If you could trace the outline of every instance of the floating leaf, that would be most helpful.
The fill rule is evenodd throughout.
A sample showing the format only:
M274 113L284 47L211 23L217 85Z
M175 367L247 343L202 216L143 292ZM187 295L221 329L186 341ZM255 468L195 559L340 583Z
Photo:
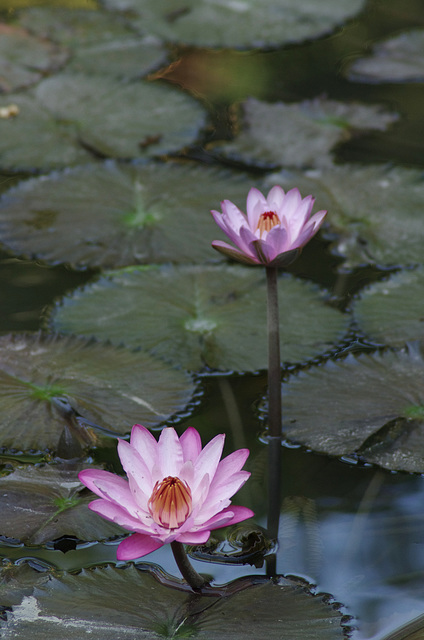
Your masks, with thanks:
M358 58L349 68L347 74L350 80L370 83L419 82L424 82L424 30L416 29L379 43L373 47L371 55L363 58Z
M423 257L424 229L422 214L424 203L424 176L421 170L379 166L335 165L329 169L313 170L305 173L295 172L275 174L268 177L268 185L280 184L284 188L298 187L303 196L311 193L316 197L315 210L325 209L329 210L328 223L338 234L333 243L334 251L347 258L347 265L351 266L366 263L394 265L421 262Z
M373 341L398 346L404 345L407 341L422 340L424 332L424 298L423 294L424 282L424 268L420 267L412 271L406 271L395 274L385 281L373 284L361 293L361 298L355 302L355 314L360 327Z
M146 354L69 337L35 335L4 336L0 338L0 409L2 417L0 428L0 441L2 446L17 449L56 449L60 437L65 427L82 437L76 418L79 416L104 428L123 434L128 433L134 423L142 423L147 427L158 426L176 412L182 411L190 400L193 392L193 384L187 374L176 370Z
M283 432L287 438L305 445L316 451L338 456L358 454L368 461L388 469L424 473L424 367L423 350L415 345L406 350L355 357L351 355L342 361L328 362L324 365L293 376L283 388Z
M0 92L11 92L35 83L40 80L45 72L55 70L64 63L67 57L66 53L51 43L37 38L30 34L26 30L13 26L0 23Z
M422 640L424 633L424 614L415 618L409 622L381 638L381 640Z
M242 578L219 590L208 589L206 596L162 584L151 573L129 566L118 569L110 567L83 571L77 575L66 574L61 578L53 578L47 583L34 590L33 595L24 598L21 605L15 606L2 627L5 639L23 637L27 632L34 640L61 637L80 640L82 632L94 640L113 640L136 637L150 639L195 637L206 640L221 639L224 625L226 640L266 637L272 640L331 640L345 637L341 613L323 595L313 596L304 583L279 577L274 580L257 577Z
M14 564L9 560L4 558L0 560L0 607L10 607L13 605L19 605L23 597L31 594L35 585L47 581L52 567L41 561L29 560L21 560L18 564Z
M32 545L40 545L64 536L73 536L84 541L101 540L126 533L121 527L105 520L100 520L87 506L93 499L93 495L88 493L78 478L78 470L74 467L70 470L54 466L29 466L16 469L13 473L0 478L0 508L2 515L0 531L1 535Z
M54 263L65 262L85 267L92 266L113 267L138 263L165 262L202 262L219 257L210 244L217 231L209 210L218 206L223 194L241 203L245 199L249 184L246 177L212 169L172 163L120 167L110 162L103 165L84 167L27 181L5 194L0 202L0 240L16 253L34 256Z
M266 298L265 276L262 269L238 267L210 267L159 268L135 268L114 273L64 300L63 305L57 308L54 317L54 325L62 331L68 331L110 339L114 342L124 341L129 346L142 346L189 369L200 369L205 366L225 370L254 370L267 367ZM283 359L289 361L305 360L327 349L342 336L347 324L347 317L324 304L324 294L314 286L290 277L282 277L279 281L279 293L281 301L281 335Z
M167 86L145 82L125 83L100 75L88 75L67 73L47 78L36 87L35 93L41 107L60 120L71 121L78 129L78 134L83 143L101 155L124 158L158 155L177 151L195 140L204 124L205 115L203 110L197 102L188 96Z
M360 11L365 3L361 0L324 0L320 3L312 2L299 3L294 0L207 0L104 0L108 8L135 12L137 17L132 20L143 31L153 33L167 40L204 47L246 48L288 44L322 36L329 33L345 21Z
M223 145L218 143L217 151L225 156L249 163L276 165L298 168L327 166L332 163L330 151L337 143L349 139L352 129L372 129L383 130L397 118L394 114L390 114L375 106L368 106L352 103L346 104L319 98L293 104L276 103L271 105L249 97L243 105L244 128L234 141Z

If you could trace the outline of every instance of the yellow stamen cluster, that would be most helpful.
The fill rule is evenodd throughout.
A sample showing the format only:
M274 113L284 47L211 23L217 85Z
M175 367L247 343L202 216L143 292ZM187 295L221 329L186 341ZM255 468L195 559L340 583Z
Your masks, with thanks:
M259 219L258 223L257 228L260 232L260 238L266 230L267 233L276 225L280 224L280 219L274 211L267 211L262 213Z
M191 513L192 509L192 498L190 489L186 483L177 477L168 476L161 481L157 481L154 488L148 503L148 507L154 521L158 524L168 529L174 529L180 527L187 519Z

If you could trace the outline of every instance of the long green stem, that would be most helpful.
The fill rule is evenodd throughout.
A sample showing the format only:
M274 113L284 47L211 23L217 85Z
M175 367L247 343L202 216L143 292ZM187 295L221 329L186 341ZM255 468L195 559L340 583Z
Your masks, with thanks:
M195 570L191 565L185 550L183 544L173 540L171 543L171 548L178 567L181 573L184 578L194 591L199 591L209 583L199 574Z

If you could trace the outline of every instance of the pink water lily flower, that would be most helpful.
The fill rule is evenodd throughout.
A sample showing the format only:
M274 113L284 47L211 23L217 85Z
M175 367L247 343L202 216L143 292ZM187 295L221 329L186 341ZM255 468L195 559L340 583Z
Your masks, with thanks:
M101 498L88 504L91 510L135 533L120 543L117 552L117 560L129 560L141 557L172 541L190 544L205 544L212 530L234 524L251 517L253 513L250 509L240 506L231 506L231 498L247 480L251 473L241 470L250 452L246 449L237 450L220 461L225 438L223 434L215 436L202 450L200 434L190 426L179 438L174 428L164 428L158 440L142 425L133 425L130 442L119 440L118 453L128 480L107 471L87 469L79 473L80 481Z
M297 257L303 247L317 232L327 212L322 210L310 217L315 199L310 195L302 199L298 189L294 188L285 193L281 186L274 186L265 197L257 188L251 188L247 196L246 215L228 199L221 202L222 212L211 211L215 221L237 248L218 240L211 243L215 249L229 257L244 263L279 267L288 265Z

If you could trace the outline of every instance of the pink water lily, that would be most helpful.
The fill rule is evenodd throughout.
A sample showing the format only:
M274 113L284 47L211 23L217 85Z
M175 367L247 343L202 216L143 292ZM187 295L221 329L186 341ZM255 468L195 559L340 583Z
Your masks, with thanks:
M279 267L289 265L297 256L303 247L317 232L327 212L322 210L310 217L315 199L310 195L302 199L299 189L293 188L286 193L279 185L272 187L266 198L257 188L251 188L247 196L246 215L228 199L221 202L222 212L211 211L215 221L237 248L218 240L211 243L214 248L229 257L244 263Z
M231 506L231 498L247 480L251 473L241 470L250 452L246 449L237 450L220 461L225 438L223 434L215 436L202 450L200 434L190 426L179 438L174 428L164 428L158 440L142 425L133 425L130 442L119 440L118 453L128 480L107 471L87 469L79 473L80 481L101 498L88 504L91 510L135 533L120 543L117 552L117 560L128 560L141 557L172 541L190 544L203 544L208 540L211 530L234 524L251 517L253 513L250 509L240 506Z

